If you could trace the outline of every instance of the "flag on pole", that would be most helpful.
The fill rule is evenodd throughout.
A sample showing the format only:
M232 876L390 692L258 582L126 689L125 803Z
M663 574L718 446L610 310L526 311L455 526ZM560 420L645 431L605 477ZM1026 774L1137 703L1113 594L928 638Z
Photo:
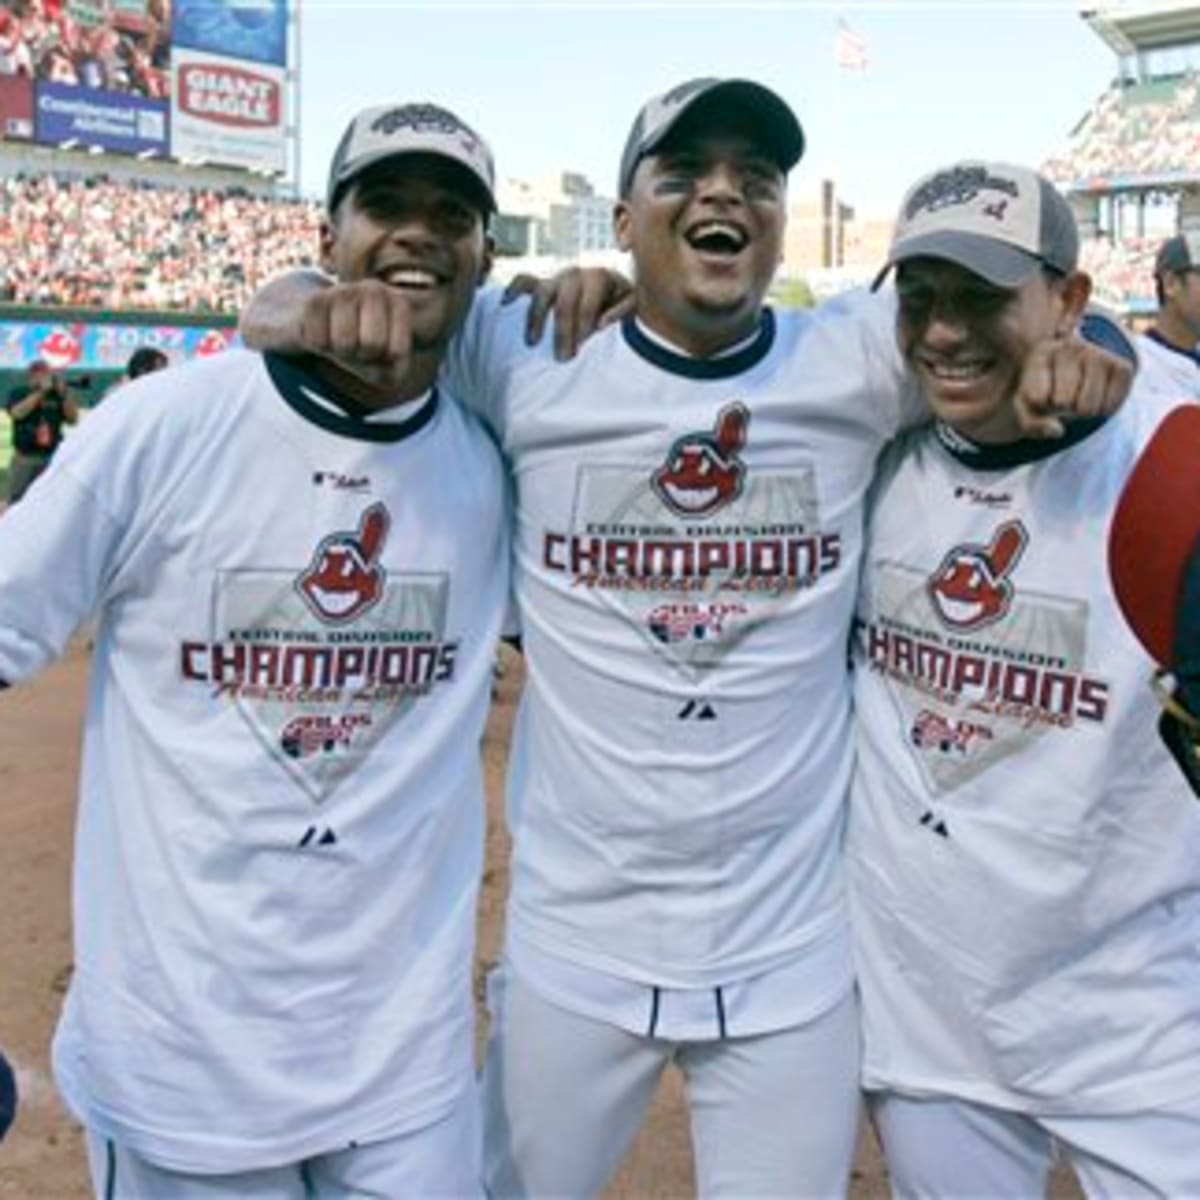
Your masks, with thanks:
M836 36L836 59L838 67L842 69L858 71L867 69L868 64L868 50L866 41L849 27L845 21L839 21Z

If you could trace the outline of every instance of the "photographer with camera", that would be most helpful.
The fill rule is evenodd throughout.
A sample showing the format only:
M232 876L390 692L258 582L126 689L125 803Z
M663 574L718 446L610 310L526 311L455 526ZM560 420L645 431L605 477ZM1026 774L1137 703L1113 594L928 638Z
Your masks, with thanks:
M52 373L48 364L40 360L30 364L28 385L16 388L10 393L6 406L12 425L13 453L9 476L9 504L16 503L49 463L62 438L64 424L74 424L78 418L78 404L70 389L60 378Z

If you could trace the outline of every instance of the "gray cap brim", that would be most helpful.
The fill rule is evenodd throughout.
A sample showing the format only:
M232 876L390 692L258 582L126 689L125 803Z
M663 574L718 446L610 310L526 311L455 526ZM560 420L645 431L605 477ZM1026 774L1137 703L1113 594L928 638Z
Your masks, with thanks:
M1016 289L1044 265L1039 258L1017 247L973 233L942 230L908 238L893 246L887 261L874 280L872 290L877 290L890 270L904 261L919 257L928 257L950 261L969 270L999 287Z

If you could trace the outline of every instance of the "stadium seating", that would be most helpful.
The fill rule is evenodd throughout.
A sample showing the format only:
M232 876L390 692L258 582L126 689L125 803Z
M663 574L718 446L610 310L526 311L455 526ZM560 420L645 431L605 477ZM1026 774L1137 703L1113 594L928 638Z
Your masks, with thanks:
M1128 238L1116 244L1106 237L1098 237L1084 242L1081 248L1081 266L1092 276L1094 294L1099 301L1122 312L1147 312L1155 308L1153 270L1155 255L1162 237Z
M0 281L0 303L93 306L115 309L161 309L233 313L261 282L288 266L315 261L320 207L316 203L257 197L238 190L163 187L114 182L102 177L76 181L41 175L0 180Z
M1043 171L1053 180L1067 186L1085 186L1094 181L1148 182L1164 178L1200 180L1200 90L1196 77L1190 73L1172 80L1156 80L1134 85L1113 85L1103 94L1072 133L1066 146L1044 164Z
M1111 196L1119 206L1147 201L1158 204L1200 181L1200 79L1191 71L1179 76L1113 84L1099 98L1069 136L1065 145L1043 164L1042 171L1067 191L1084 194L1090 202ZM1155 250L1169 230L1153 236L1124 236L1116 240L1104 233L1084 241L1081 264L1092 274L1097 297L1119 311L1132 314L1152 312L1156 308L1152 273Z

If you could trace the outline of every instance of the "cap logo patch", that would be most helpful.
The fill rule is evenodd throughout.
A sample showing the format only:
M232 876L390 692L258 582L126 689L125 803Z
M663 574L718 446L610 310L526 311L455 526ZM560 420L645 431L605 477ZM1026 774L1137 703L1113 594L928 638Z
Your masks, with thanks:
M408 128L420 132L431 131L448 134L463 132L466 128L452 113L431 104L412 104L391 109L377 116L370 126L370 131L390 136L401 129Z
M984 166L959 167L936 174L917 189L909 199L904 210L905 221L911 221L922 212L934 213L948 207L966 204L985 191L999 192L1004 196L1015 198L1020 194L1017 184L1011 179L989 174ZM989 205L985 213L1002 221L1007 200L1001 200ZM1001 205L997 211L991 211L997 204Z

